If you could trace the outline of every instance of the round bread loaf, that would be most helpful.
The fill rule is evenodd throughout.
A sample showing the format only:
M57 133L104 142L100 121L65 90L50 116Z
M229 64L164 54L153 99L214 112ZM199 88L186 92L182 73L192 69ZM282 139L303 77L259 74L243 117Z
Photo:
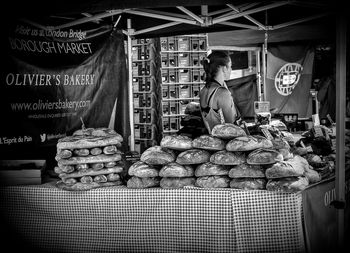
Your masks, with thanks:
M290 146L287 141L281 138L276 138L272 139L273 148L276 149L288 149L289 151L290 147Z
M276 179L269 179L266 185L266 190L270 191L285 192L289 192L289 193L301 191L305 189L309 184L309 182L307 178L303 176L299 177L292 177Z
M160 180L160 187L163 188L169 189L178 188L182 188L186 186L195 186L195 181L197 180L193 177L173 178L175 177L169 178L167 178L165 177Z
M192 164L199 164L203 163L208 162L210 157L210 153L208 151L200 149L192 149L181 152L180 155L179 153L176 159L176 162L183 165Z
M194 176L194 170L191 166L187 165L184 166L175 162L171 162L163 166L159 172L159 176L162 177L175 177L179 178L186 177L190 177Z
M203 135L196 138L192 141L192 144L193 148L197 148L201 149L217 151L226 149L225 148L225 143L223 140L213 136L207 135Z
M298 156L294 156L292 159L285 161L278 162L274 164L270 168L266 169L266 170L265 174L268 179L280 178L289 177L296 177L304 175L305 171L308 169L309 165L307 161L307 160L302 157Z
M215 137L217 137L223 139L232 139L241 136L245 136L246 134L244 130L240 127L234 124L230 123L225 123L223 124L219 124L213 127L211 134Z
M198 177L207 176L224 175L228 175L229 169L222 165L215 164L210 162L208 162L198 165L195 171L195 176Z
M272 142L264 137L260 136L253 136L249 135L251 136L241 136L231 140L226 144L226 150L231 151L251 151L260 148L272 148L273 145Z
M304 173L304 176L308 179L310 184L311 184L321 181L322 178L321 177L320 173L319 173L313 169L309 166Z
M206 176L202 177L198 177L196 180L196 186L204 188L228 188L229 186L230 181L229 177L225 176Z
M160 180L159 178L155 177L156 178L152 178L146 177L148 178L142 178L134 176L127 181L127 187L130 188L136 188L141 189L146 188L155 187L159 186Z
M158 170L142 161L137 161L129 167L128 174L131 176L136 176L141 178L150 177L157 177L159 173Z
M145 150L142 154L140 158L140 160L148 164L153 165L162 165L166 164L175 160L175 153L169 149L160 147L161 146L154 146Z
M224 150L220 151L219 151L211 155L210 160L211 163L222 165L238 165L246 162L245 154L244 153L236 152L232 152Z
M250 165L245 163L236 166L230 169L229 173L229 177L232 178L265 178L265 172L263 168L259 165Z
M262 164L260 165L268 164L272 164L278 161L283 161L283 156L279 152L275 150L263 149L257 149L249 154L247 158L247 162L248 164L257 165Z
M266 184L267 180L262 178L255 179L251 178L234 178L236 179L232 179L230 183L230 188L240 189L247 190L262 190L266 189Z
M166 148L183 151L183 150L187 150L192 148L192 140L190 137L183 135L169 135L164 137L163 137L160 143L160 146L164 148Z

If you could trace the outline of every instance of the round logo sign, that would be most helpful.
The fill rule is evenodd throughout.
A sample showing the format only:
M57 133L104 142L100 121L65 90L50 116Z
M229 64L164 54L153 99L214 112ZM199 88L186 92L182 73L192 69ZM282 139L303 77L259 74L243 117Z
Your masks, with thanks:
M298 63L288 63L283 66L280 69L277 73L275 77L275 87L278 93L283 96L287 96L291 94L293 90L296 86L300 78L301 72L304 68Z

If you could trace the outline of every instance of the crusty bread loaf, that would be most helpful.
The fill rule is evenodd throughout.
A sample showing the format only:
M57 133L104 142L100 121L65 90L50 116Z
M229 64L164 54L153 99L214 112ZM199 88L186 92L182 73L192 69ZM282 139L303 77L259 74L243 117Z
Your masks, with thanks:
M110 145L116 145L117 147L121 147L122 137L119 135L113 135L109 136L67 136L58 140L57 147L58 154L60 150L67 149L74 149L89 148L102 147Z
M273 140L272 138L273 148L276 149L288 149L289 151L290 147L290 146L287 141L282 138L274 138Z
M211 155L210 158L210 162L221 165L238 165L246 162L246 158L244 153L236 152L232 152L224 150L220 151L218 151Z
M137 161L129 167L128 172L129 175L132 176L136 176L141 178L150 177L157 177L159 173L157 169L156 169L150 165L146 164L146 163L141 161Z
M265 170L259 165L250 165L245 163L243 164L237 165L230 169L229 173L229 177L232 178L265 178Z
M190 137L183 135L169 135L164 137L163 137L160 143L160 146L164 148L166 148L183 151L183 150L187 150L192 148L192 140Z
M288 160L293 158L293 154L291 153L289 149L278 149L277 151L282 155L283 159L284 160Z
M66 178L74 178L86 176L92 176L105 174L116 173L120 173L123 171L123 167L117 166L116 167L100 169L101 170L88 169L80 171L77 171L69 173L63 173L59 174L59 176L61 179Z
M166 164L175 160L175 154L171 149L163 148L159 146L154 146L145 150L142 154L140 158L140 160L148 164L153 165L162 165Z
M82 183L78 182L74 184L67 184L61 181L61 180L56 183L56 185L57 187L64 190L75 191L83 191L98 188L102 187L115 186L122 185L122 181L118 180L113 182L106 182L102 183L94 182L86 184L87 183Z
M309 182L307 178L303 176L301 177L292 177L276 179L269 179L266 185L266 189L270 191L287 192L291 193L292 192L296 192L304 190L309 184Z
M254 151L253 151L249 154L247 158L247 162L248 164L257 165L272 164L278 161L283 161L283 156L278 151L270 149L258 149Z
M321 181L322 177L321 177L320 173L319 173L313 169L308 166L308 169L307 167L304 173L304 176L308 179L310 184L311 184Z
M201 135L193 140L192 142L193 148L197 148L201 149L217 151L226 149L225 148L225 143L223 140L213 136L207 135Z
M122 158L121 154L117 153L118 154L108 155L102 154L94 156L90 155L83 157L71 157L67 159L59 159L58 161L58 165L73 165L80 164L99 163L103 163L113 161L120 161Z
M308 169L309 165L307 161L303 157L299 156L295 156L291 159L286 161L281 161L276 163L271 167L267 169L265 173L267 178L270 179L278 178L291 177L296 177L304 175L305 171Z
M248 190L262 190L266 189L266 184L267 180L263 178L235 178L230 181L230 188Z
M182 188L186 186L195 186L195 181L197 180L193 177L187 177L177 178L173 177L169 178L165 177L160 180L160 187L163 188L167 189Z
M120 138L120 142L124 141L123 140L122 136L120 136L115 130L108 128L104 127L101 127L97 128L91 128L79 129L75 131L72 135L75 136L100 136L102 137L115 135L119 137L117 138Z
M215 137L217 137L223 139L230 139L235 138L241 136L245 136L246 134L244 130L240 127L234 124L230 123L226 123L222 124L219 124L213 127L211 134Z
M208 162L198 165L195 171L195 176L198 177L207 176L224 175L228 175L229 169L222 165L215 164L210 162Z
M208 151L200 149L192 149L181 152L180 155L179 153L176 159L176 162L183 165L192 164L199 164L203 163L208 162L210 157L210 153Z
M205 176L203 177L198 177L196 180L196 186L204 188L228 188L229 186L230 180L228 176Z
M273 143L269 140L261 136L254 136L248 135L250 136L241 136L233 139L229 141L226 145L226 150L231 151L249 151L254 150L260 148L271 148Z
M141 189L146 188L155 187L159 186L160 180L158 177L152 178L142 178L134 176L132 176L127 182L127 187L130 188L137 188Z
M191 166L187 165L182 165L175 162L171 162L163 166L159 172L159 176L162 177L175 177L179 178L186 177L190 177L194 176L194 170Z

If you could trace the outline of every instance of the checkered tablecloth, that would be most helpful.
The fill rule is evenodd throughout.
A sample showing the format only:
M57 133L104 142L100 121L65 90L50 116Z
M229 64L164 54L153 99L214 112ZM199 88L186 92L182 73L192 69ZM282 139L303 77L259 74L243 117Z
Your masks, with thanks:
M0 188L1 200L0 210L3 216L20 235L32 244L34 248L52 252L301 252L305 249L302 231L301 194L282 194L264 191L245 191L225 189L203 189L191 187L184 189L129 189L124 186L102 188L80 192L63 191L49 184L38 186L16 186Z

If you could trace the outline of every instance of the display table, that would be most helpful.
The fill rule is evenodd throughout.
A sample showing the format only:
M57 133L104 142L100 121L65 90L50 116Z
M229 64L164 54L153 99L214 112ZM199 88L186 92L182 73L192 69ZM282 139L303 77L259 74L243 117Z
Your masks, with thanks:
M302 222L302 197L301 193L291 194L262 191L247 191L227 189L203 189L194 187L182 189L129 189L124 186L103 188L80 192L73 192L57 189L52 182L38 186L13 186L0 188L2 215L19 236L36 249L53 252L301 252L305 250Z

